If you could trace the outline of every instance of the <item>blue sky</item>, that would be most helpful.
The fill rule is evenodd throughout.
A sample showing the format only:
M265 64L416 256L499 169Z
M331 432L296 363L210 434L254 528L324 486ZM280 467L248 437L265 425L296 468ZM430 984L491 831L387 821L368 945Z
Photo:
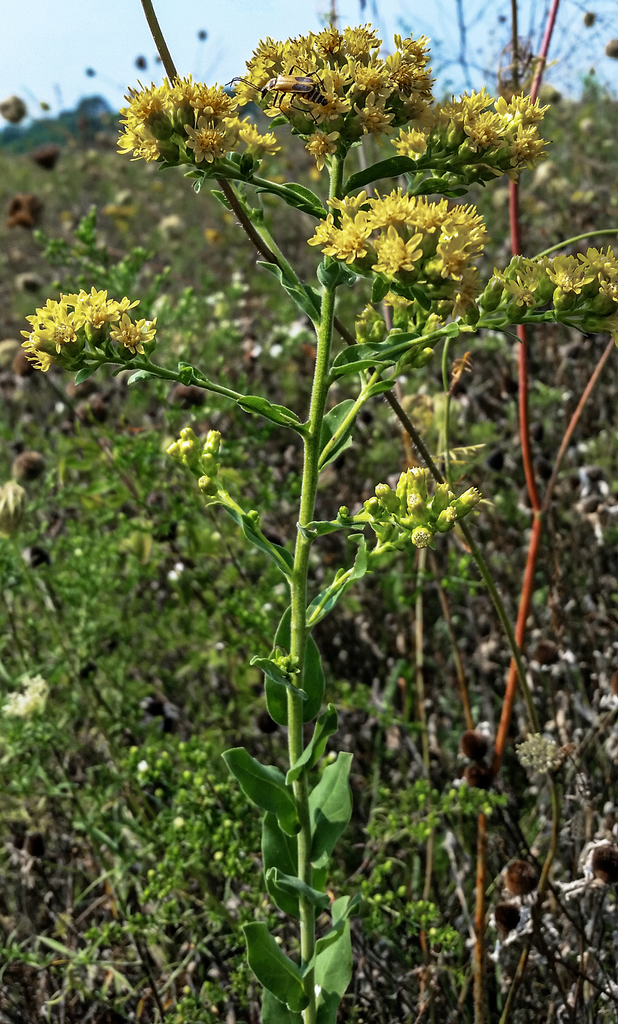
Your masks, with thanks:
M0 100L16 92L26 101L33 116L40 114L39 102L49 103L53 113L73 107L83 95L103 95L114 109L120 108L127 85L160 79L161 73L139 0L26 0L4 5L0 43ZM157 0L156 9L180 74L191 73L203 81L224 83L243 72L244 62L260 38L269 35L277 39L320 29L329 0L171 0ZM364 12L360 0L337 0L341 25L376 22L387 45L394 31L410 28L415 36L425 33L433 39L433 63L442 87L461 92L469 84L479 87L486 78L481 69L496 66L499 54L508 37L508 22L499 21L501 15L508 18L510 5L506 0L461 0L460 5L468 27L465 54L469 64L467 75L456 61L461 51L456 0L366 0ZM599 78L618 93L618 61L604 57L604 45L617 32L615 0L590 0L589 8L598 14L594 28L584 29L582 19L586 5L573 0L562 0L553 54L560 61L549 73L550 81L563 90L576 92L582 76L593 63ZM520 0L520 35L531 36L537 47L546 4L535 0ZM138 71L134 60L141 54L149 61L147 71ZM200 29L209 33L205 43L198 40ZM96 71L94 78L85 76L88 67Z

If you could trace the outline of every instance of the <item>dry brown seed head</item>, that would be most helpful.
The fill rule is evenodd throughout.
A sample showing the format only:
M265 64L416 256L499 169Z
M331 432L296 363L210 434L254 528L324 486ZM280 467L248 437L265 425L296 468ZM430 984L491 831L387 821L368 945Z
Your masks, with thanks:
M610 843L606 843L599 846L594 850L592 858L592 869L596 877L600 879L607 884L613 884L618 882L618 847Z
M507 889L512 895L523 896L529 894L536 888L537 882L537 873L534 867L528 862L521 860L514 860L506 870L505 875L505 885Z
M472 761L481 762L487 752L488 746L488 742L486 737L475 730L467 730L461 735L460 745L462 753Z
M490 790L493 780L493 775L490 768L483 763L473 763L466 768L463 774L464 779L470 787L479 788L485 790Z
M520 912L519 907L515 904L505 902L501 902L496 907L494 913L497 926L505 934L513 930L519 922L520 918Z

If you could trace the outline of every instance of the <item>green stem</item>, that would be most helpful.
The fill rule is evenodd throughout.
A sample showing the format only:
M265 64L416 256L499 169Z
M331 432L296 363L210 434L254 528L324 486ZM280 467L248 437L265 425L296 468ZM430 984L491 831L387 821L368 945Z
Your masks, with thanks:
M320 437L329 385L329 367L336 294L336 287L324 287L320 323L317 333L317 348L307 433L304 438L305 447L299 519L299 525L304 526L313 520L319 472ZM308 631L306 618L307 598L307 576L311 542L298 530L291 581L291 656L296 659L302 682L302 676ZM298 877L308 885L312 885L311 842L311 827L307 780L304 772L293 785L300 823L298 838ZM303 710L301 698L288 690L288 743L290 766L297 761L303 751ZM315 916L313 904L301 896L300 904L301 959L304 966L310 961L315 951ZM306 993L310 1000L308 1007L303 1011L303 1024L316 1024L316 1001L313 970L306 973ZM330 198L338 197L341 193L343 161L335 157L332 161Z
M450 341L450 337L446 337L443 348L442 359L442 376L445 395L444 420L444 465L446 481L450 484L451 480L450 453L449 448L450 444L449 429L451 398L451 393L448 381L448 358Z
M179 77L155 13L151 0L141 0L142 5L147 22L165 70L171 83Z
M369 397L369 391L371 387L380 377L379 371L375 371L371 377L364 384L354 404L345 418L336 430L320 454L319 463L319 469L323 468L333 449L351 425L354 423L360 409Z
M539 259L546 255L564 248L584 239L596 236L611 235L618 235L618 227L615 228L594 230L575 236L569 238L536 254L532 259Z

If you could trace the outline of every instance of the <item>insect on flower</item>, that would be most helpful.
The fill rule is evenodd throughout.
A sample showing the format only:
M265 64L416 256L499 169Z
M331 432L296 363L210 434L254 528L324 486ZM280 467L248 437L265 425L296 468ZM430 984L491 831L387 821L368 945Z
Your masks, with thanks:
M315 71L299 76L291 74L279 74L268 81L261 89L255 88L260 92L261 98L265 99L268 93L274 93L273 105L280 107L286 94L299 97L310 103L317 104L323 106L327 105L328 101L322 90L323 83ZM234 78L227 85L231 85L238 81L247 82L242 78ZM296 108L312 117L311 112L302 107ZM294 71L296 66L292 66L290 72Z

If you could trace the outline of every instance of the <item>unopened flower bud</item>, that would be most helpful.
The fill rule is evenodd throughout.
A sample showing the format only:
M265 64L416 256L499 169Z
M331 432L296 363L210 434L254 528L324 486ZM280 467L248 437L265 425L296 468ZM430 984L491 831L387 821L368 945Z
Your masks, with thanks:
M407 495L406 505L408 513L414 518L425 517L426 510L425 503L420 495L413 491Z
M577 298L576 294L573 292L565 292L559 286L554 289L552 299L552 303L556 311L560 311L564 312L569 310L576 304Z
M462 518L468 514L478 503L482 496L476 487L471 487L460 496L454 500L452 505L456 510L457 514L457 518Z
M383 510L382 506L376 497L373 497L364 502L364 509L371 517L379 517ZM346 508L346 515L348 514L348 510ZM339 514L343 516L341 510Z
M431 510L434 515L438 515L449 506L450 502L454 496L450 490L447 483L440 484L436 484L433 498L431 504Z
M415 467L407 470L407 476L409 488L416 493L426 502L428 498L427 481L427 474L424 469Z
M215 496L218 492L218 486L216 481L212 478L206 475L202 475L198 481L198 485L201 491L208 496Z
M448 508L440 512L435 525L438 532L445 533L452 529L458 518L457 510L453 506L449 506Z
M477 300L479 305L483 311L490 312L494 311L500 304L504 290L502 279L493 277Z
M412 362L413 368L421 368L428 364L429 361L434 357L435 353L433 349L428 346L419 351L417 350Z
M209 453L215 455L219 452L221 444L222 436L220 432L215 430L209 430L204 446L204 454Z
M393 514L400 513L400 503L396 494L388 484L382 483L376 486L375 490L377 499L385 510Z
M20 485L11 480L6 483L0 490L0 536L7 538L15 534L18 529L24 514L25 508L26 493Z

